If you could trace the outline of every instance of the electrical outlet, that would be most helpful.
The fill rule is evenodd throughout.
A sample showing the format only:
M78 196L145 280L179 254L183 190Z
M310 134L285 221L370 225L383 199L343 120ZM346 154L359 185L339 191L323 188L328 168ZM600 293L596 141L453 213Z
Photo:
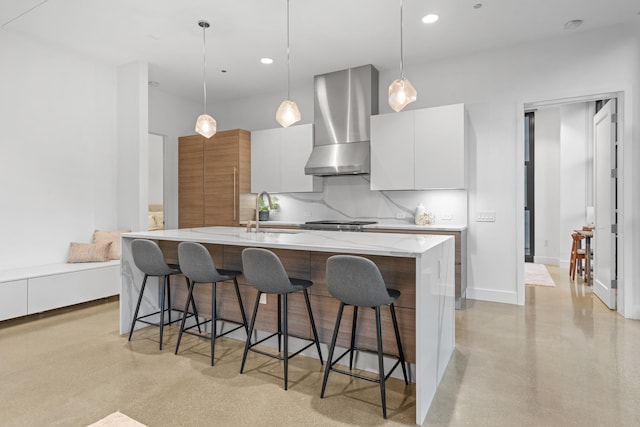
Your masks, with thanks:
M267 294L263 293L264 294L261 294L259 303L262 304L267 304Z
M476 221L479 222L495 222L496 220L496 213L492 211L478 211L476 215Z
M396 214L396 219L404 219L405 217L405 213L401 212L397 213Z
M304 218L311 218L312 216L312 212L310 211L305 211L304 214Z

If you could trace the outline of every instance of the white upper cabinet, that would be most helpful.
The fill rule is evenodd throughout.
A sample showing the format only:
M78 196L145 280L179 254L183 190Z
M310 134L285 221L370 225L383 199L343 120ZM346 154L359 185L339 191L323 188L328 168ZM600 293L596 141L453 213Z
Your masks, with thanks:
M251 131L251 193L257 193L262 191L275 192L279 192L281 187L280 182L280 129L267 129L269 130Z
M305 175L304 168L313 148L313 124L292 126L288 128L277 128L251 132L251 193L265 191L274 193L319 191L321 182L317 177Z
M466 144L464 104L450 105L375 116L371 116L371 190L377 190L466 189Z
M464 104L450 105L424 109L414 111L415 115L415 189L461 189L466 188L466 170L465 117Z
M414 188L414 116L413 111L392 114L378 115L371 116L371 145L370 186L371 190L400 190Z

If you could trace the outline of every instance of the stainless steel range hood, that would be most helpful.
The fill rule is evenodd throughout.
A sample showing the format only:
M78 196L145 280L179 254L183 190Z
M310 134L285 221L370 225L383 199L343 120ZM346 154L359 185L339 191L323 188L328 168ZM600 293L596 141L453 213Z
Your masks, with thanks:
M368 174L370 170L370 153L369 140L370 116L378 113L378 72L371 64L316 76L314 80L314 148L305 167L305 174L323 176L355 174Z

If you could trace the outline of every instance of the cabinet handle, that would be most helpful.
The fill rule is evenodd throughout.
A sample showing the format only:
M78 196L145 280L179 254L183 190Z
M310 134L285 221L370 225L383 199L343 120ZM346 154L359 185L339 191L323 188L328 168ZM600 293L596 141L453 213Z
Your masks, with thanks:
M237 168L233 167L233 202L234 208L233 221L237 220Z

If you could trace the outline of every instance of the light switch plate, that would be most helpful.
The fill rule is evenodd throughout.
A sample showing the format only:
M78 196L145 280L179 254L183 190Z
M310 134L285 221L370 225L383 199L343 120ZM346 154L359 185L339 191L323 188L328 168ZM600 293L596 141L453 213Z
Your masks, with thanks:
M476 221L479 222L495 222L496 220L496 215L495 211L478 211L476 215Z

